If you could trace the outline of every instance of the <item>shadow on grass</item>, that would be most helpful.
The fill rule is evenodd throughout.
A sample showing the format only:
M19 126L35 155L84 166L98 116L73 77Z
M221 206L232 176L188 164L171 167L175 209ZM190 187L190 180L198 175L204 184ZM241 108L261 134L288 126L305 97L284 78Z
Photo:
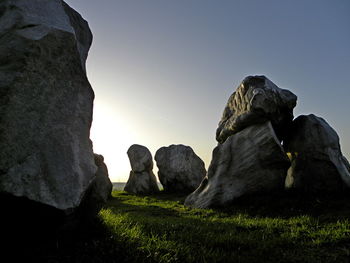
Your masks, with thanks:
M10 262L21 262L16 260L20 259L24 262L70 263L116 263L139 262L156 262L149 257L149 253L141 250L136 246L129 243L115 235L106 225L102 220L97 218L94 222L90 222L90 226L85 226L81 228L73 233L62 235L54 239L36 241L32 243L28 243L24 249L17 248L17 252L22 254L11 254L14 256Z
M309 216L322 221L333 222L350 218L350 193L333 194L315 195L312 196L293 191L276 193L268 195L258 195L245 196L237 199L230 205L226 207L214 208L216 211L226 213L230 215L238 213L245 213L253 217L261 217L282 218L286 219L301 216Z
M183 203L186 196L163 192L152 196L135 196L124 193L119 193L109 201L104 210L109 212L108 216L115 220L108 221L103 214L89 225L83 226L76 232L60 236L53 240L41 240L39 244L28 244L22 256L28 260L35 259L35 262L188 262L342 262L349 262L350 248L350 225L348 221L350 213L349 195L307 197L294 193L261 196L257 195L238 199L231 205L226 207L206 210L184 208Z
M316 198L305 198L291 193L287 195L253 196L238 200L230 206L225 208L210 210L187 209L180 205L185 197L164 193L148 197L137 196L142 201L130 202L135 197L127 194L120 194L109 202L108 208L112 216L122 218L123 223L120 227L137 227L138 238L132 237L120 231L110 231L118 240L122 234L124 242L130 247L139 247L137 253L148 251L147 258L137 257L136 262L282 262L348 262L349 256L349 236L344 231L350 232L347 220L349 213L348 197L344 196ZM162 202L177 202L174 206L162 207ZM166 259L159 257L162 253L168 255ZM156 204L159 199L161 204ZM116 225L110 225L111 229ZM331 226L327 224L338 224Z
M324 195L312 196L293 191L272 193L268 195L264 194L258 194L246 196L237 199L229 205L222 207L213 207L212 210L221 215L233 216L239 214L246 214L252 217L256 217L261 218L265 217L286 219L301 216L308 216L331 222L336 222L343 219L350 219L350 192L338 194L334 194L325 193ZM149 196L143 195L137 195L137 197L149 199L151 201L172 201L177 203L183 205L187 195L175 194L162 191L158 194ZM110 205L116 205L125 206L124 201L119 198L123 196L127 198L136 196L121 191L118 198L111 198ZM205 209L193 209L197 211L209 211Z

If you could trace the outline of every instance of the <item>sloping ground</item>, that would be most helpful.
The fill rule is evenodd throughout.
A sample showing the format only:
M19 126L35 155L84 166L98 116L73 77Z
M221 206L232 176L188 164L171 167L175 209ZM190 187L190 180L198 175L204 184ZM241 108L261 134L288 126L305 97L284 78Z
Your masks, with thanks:
M350 262L350 211L349 196L344 196L315 198L299 197L295 194L272 195L268 197L253 196L239 200L232 206L219 210L208 210L190 209L183 206L184 197L171 195L164 193L149 197L129 195L124 192L114 191L113 197L100 213L100 218L92 225L72 237L58 237L51 245L46 242L45 247L32 249L29 256L35 256L38 262L48 261L53 262Z

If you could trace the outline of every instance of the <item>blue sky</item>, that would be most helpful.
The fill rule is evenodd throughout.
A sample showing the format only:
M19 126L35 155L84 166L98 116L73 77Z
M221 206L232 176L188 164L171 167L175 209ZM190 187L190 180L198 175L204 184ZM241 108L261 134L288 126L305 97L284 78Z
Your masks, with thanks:
M350 158L350 123L348 115L350 111L350 89L348 79L350 75L350 0L284 0L252 0L232 1L184 0L70 0L66 2L79 12L88 21L94 36L94 40L87 63L88 76L96 95L92 130L91 134L95 151L104 155L113 181L126 181L130 167L126 152L130 144L137 143L147 146L153 154L160 147L179 143L190 145L208 166L212 150L216 146L215 131L228 98L246 75L265 75L279 87L288 89L298 96L298 103L295 109L295 116L312 113L324 118L339 134L344 155Z

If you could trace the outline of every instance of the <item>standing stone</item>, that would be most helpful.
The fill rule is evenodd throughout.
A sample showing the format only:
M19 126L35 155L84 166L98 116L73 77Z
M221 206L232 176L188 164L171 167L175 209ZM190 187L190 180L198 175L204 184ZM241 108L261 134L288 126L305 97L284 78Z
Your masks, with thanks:
M269 193L276 190L283 190L286 173L290 163L287 156L286 156L270 122L251 126L231 136L222 144L220 144L214 149L211 163L208 170L208 173L198 188L186 198L184 205L197 208L206 208L218 206L223 206L230 203L235 199L244 195L256 193Z
M89 137L92 115L94 94L86 75L85 64L92 37L88 24L80 15L61 0L2 0L0 4L0 149L0 193L27 200L59 210L66 215L74 212L84 198L87 191L95 180L97 168L95 164L91 141Z
M156 153L155 158L157 165L159 169L158 174L159 179L163 186L165 191L174 192L184 193L193 191L197 188L204 177L206 173L205 166L204 162L195 154L191 147L182 145L172 145L168 147L163 147L159 149Z
M95 216L111 196L112 188L113 190L113 185L109 178L108 169L104 161L104 157L98 154L94 154L95 163L98 169L97 170L95 178L92 182L87 190L81 203L79 207L79 213L76 219L77 223L82 223L78 220L83 221L90 222L95 219L94 214Z
M219 143L223 143L229 136L238 132L249 126L268 121L271 121L273 128L281 141L284 137L293 118L293 109L296 105L297 97L290 91L278 88L276 85L264 76L249 76L244 79L238 87L236 91L231 95L224 110L222 117L216 132L216 138Z
M156 178L153 172L153 163L152 156L149 150L145 147L141 145L134 144L129 148L127 152L130 162L132 170L130 172L129 178L125 186L124 191L136 194L150 194L155 193L159 191Z
M346 159L342 154L339 142L339 138L335 130L323 119L312 114L310 115L304 115L300 116L293 121L289 135L284 142L284 147L291 157L292 165L288 172L286 183L287 188L296 188L308 193L312 193L337 192L342 190L346 185L350 187L350 174L349 165Z
M111 197L111 193L113 188L113 185L109 178L108 168L107 167L104 161L104 157L103 156L98 154L94 154L94 157L95 163L98 168L96 174L96 176L92 185L93 185L92 196L93 194L94 203L96 203L100 206L101 206L106 203L109 198Z

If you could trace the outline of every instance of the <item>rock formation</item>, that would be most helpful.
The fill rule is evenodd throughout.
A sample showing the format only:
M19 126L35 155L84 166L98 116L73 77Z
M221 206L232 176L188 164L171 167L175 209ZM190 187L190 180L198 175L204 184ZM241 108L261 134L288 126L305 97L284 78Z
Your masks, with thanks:
M93 200L92 202L96 204L97 204L98 208L107 202L107 200L111 197L111 193L113 188L113 185L109 178L108 169L105 163L104 162L104 158L103 156L98 154L94 154L94 157L95 163L98 169L97 168L96 176L92 184L92 189L91 194L90 194Z
M216 138L219 143L223 143L229 136L238 132L249 126L268 121L271 121L273 127L280 140L283 139L288 128L293 119L293 109L296 105L297 98L292 92L278 88L277 86L264 76L250 76L245 78L234 93L230 97L225 108L220 122L216 132Z
M285 140L284 147L291 157L292 165L288 172L286 183L286 187L300 189L308 193L313 193L317 192L321 193L333 191L341 191L345 185L350 186L350 175L349 164L342 154L337 133L329 124L323 119L312 114L306 116L304 115L300 116L293 121L289 135Z
M156 178L153 172L153 163L152 156L150 152L145 146L139 145L134 144L129 148L127 152L130 162L132 170L130 172L129 178L125 186L124 191L136 194L149 194L154 193L159 191Z
M186 198L184 205L199 208L204 208L227 205L235 199L243 195L257 193L268 193L272 191L284 189L284 182L286 173L290 163L274 131L270 122L251 126L229 137L223 144L219 144L213 151L212 161L209 167L207 176L196 190Z
M168 147L163 147L159 149L156 153L155 158L157 165L159 169L158 174L159 179L163 186L165 191L185 193L194 191L199 185L206 173L204 162L195 154L191 147L182 145L172 145Z
M87 196L92 184L101 177L95 164L92 146L89 136L92 114L94 94L86 76L85 63L92 40L92 35L87 22L80 15L61 0L31 0L25 1L15 0L11 1L6 0L0 2L0 169L0 193L18 200L25 199L37 204L55 209L65 215L74 213Z

